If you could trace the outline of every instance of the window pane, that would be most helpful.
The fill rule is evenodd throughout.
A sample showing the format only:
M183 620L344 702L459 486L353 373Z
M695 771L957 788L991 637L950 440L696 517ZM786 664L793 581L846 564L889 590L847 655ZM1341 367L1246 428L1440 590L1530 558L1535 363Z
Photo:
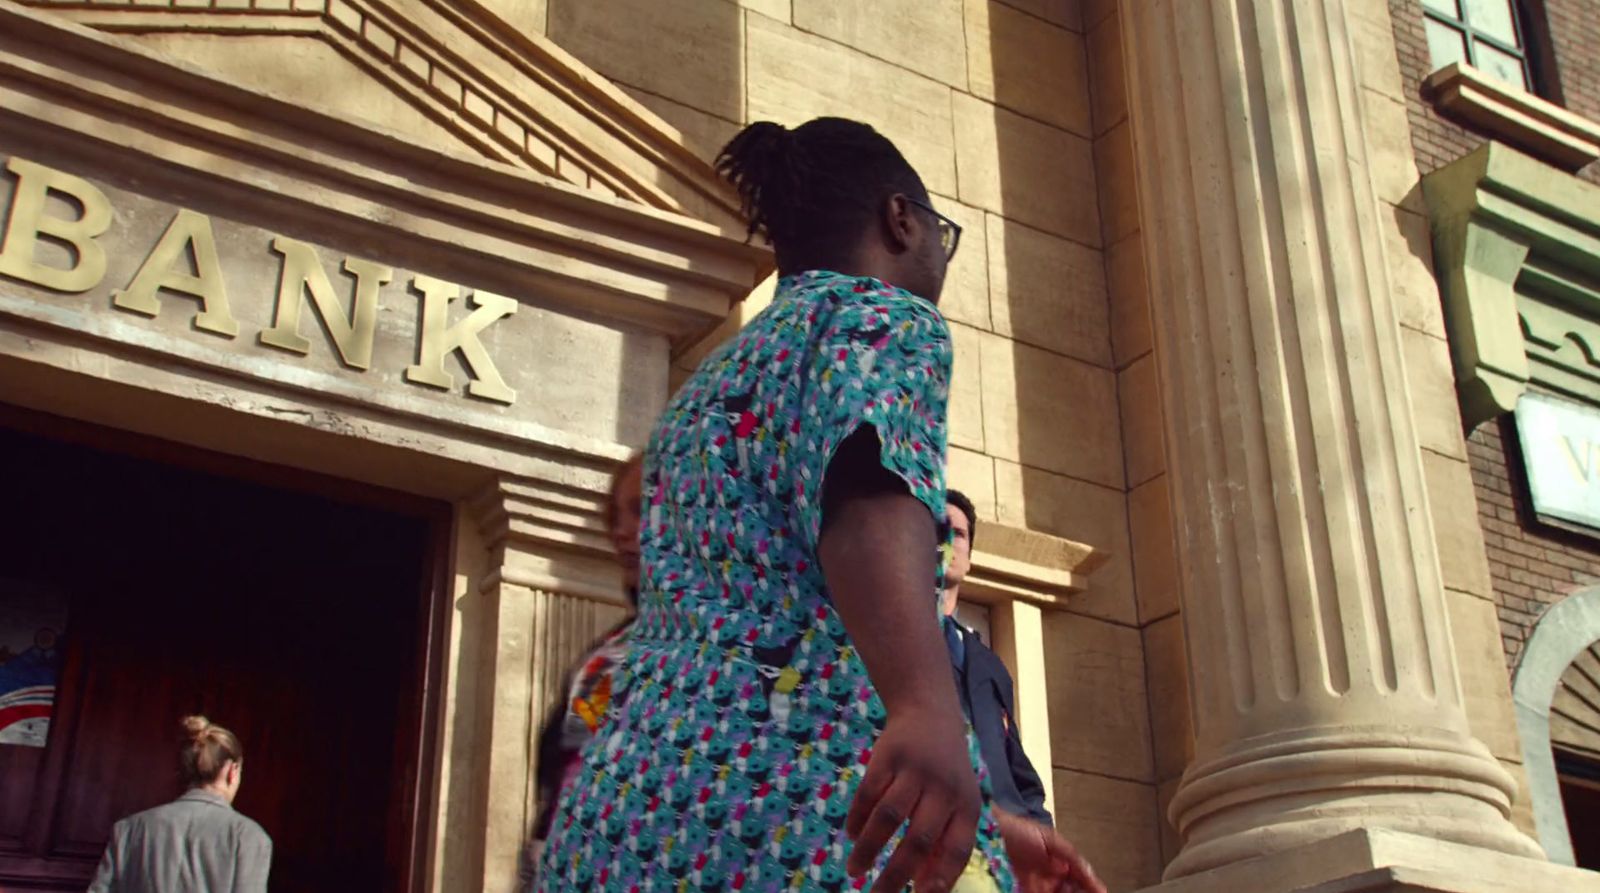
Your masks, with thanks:
M1461 17L1459 12L1457 0L1423 0L1423 4L1426 8L1443 14L1455 19L1460 19Z
M1462 34L1456 29L1429 18L1426 22L1426 28L1430 57L1435 70L1443 68L1453 63L1466 61L1465 43Z
M1474 49L1478 68L1486 74L1514 87L1524 89L1528 87L1525 68L1521 59L1480 41L1476 41Z
M1520 46L1517 40L1511 0L1465 0L1470 25L1474 30L1482 33L1514 46Z

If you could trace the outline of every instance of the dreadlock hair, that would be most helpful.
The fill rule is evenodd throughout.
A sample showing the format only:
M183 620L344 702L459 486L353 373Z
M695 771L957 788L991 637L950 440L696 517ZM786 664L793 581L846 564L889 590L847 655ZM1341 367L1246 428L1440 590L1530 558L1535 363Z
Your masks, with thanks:
M892 142L865 123L834 117L817 118L792 130L772 122L756 122L744 128L718 153L715 170L737 189L749 224L748 237L761 233L774 248L779 274L786 275L812 269L838 269L851 259L862 236L867 232L885 199L897 193L926 202L929 196L919 177Z

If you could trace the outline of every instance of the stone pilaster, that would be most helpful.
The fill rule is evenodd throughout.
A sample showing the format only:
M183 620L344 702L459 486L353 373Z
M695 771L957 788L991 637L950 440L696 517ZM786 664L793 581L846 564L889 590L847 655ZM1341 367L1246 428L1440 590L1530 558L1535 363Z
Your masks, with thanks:
M1138 181L1191 679L1197 750L1171 807L1185 842L1166 874L1171 879L1328 839L1355 829L1389 829L1530 857L1542 854L1508 819L1513 780L1468 732L1385 256L1349 11L1344 0L1125 0L1121 5Z
M479 673L474 753L456 755L473 761L475 834L482 833L482 873L471 889L512 891L519 858L536 809L537 733L545 714L563 694L558 689L566 673L600 635L628 613L602 520L603 496L540 482L503 478L487 489L476 503L476 519L490 554L486 572L477 580Z

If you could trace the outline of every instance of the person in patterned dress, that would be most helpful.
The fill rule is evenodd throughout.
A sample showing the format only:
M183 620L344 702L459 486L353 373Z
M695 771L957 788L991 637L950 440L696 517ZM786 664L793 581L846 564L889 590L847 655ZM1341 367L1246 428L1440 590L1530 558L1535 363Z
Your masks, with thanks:
M539 884L544 891L900 891L913 882L918 892L1018 890L1003 825L990 806L981 758L959 707L938 617L945 511L946 408L951 361L950 332L935 305L961 230L934 210L922 181L891 142L863 123L823 117L792 130L764 121L743 129L718 156L718 170L739 190L753 234L764 233L774 247L780 279L772 304L708 358L670 401L646 448L638 617L613 677L613 704L561 793L543 855ZM1073 889L1092 877L1069 865L1071 850L1030 838L1012 853L1027 878L1049 868L1050 889Z

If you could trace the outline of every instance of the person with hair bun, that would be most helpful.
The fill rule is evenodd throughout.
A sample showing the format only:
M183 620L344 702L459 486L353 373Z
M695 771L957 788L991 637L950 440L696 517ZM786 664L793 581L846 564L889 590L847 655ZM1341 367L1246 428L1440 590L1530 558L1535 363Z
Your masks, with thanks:
M981 761L960 709L939 621L941 543L947 541L944 468L951 340L936 306L961 228L936 210L920 178L892 143L866 123L821 117L792 130L770 121L746 126L720 153L715 167L739 192L752 236L763 233L774 247L780 280L772 303L680 386L652 434L644 462L639 613L614 679L615 703L562 792L542 859L539 888L546 891L843 891L871 882L872 891L1020 890L1007 852L1012 836L990 805ZM1015 858L1033 890L1099 889L1068 847L1037 847L1030 838Z
M259 825L231 808L242 779L243 750L235 734L201 716L184 717L179 769L187 791L175 801L117 821L88 893L265 893L272 854L271 840Z

